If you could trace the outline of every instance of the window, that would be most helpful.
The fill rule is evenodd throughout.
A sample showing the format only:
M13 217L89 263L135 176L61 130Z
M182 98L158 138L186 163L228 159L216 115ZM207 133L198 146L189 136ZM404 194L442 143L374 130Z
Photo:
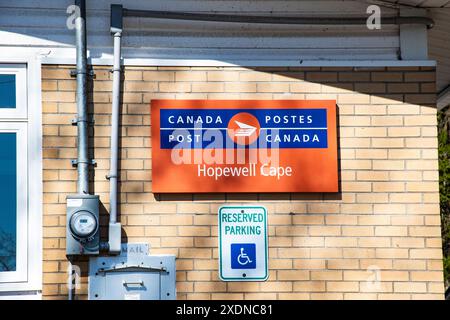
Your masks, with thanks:
M12 297L26 293L32 296L38 296L42 286L41 228L42 224L42 142L40 96L40 63L33 58L26 58L24 62L14 59L2 58L0 53L0 225L0 298L7 296Z
M27 176L26 123L0 123L0 201L1 205L0 212L0 282L26 281L27 257L27 202Z
M27 97L26 82L26 65L21 65L10 64L6 65L0 65L0 118L13 118L22 119L27 117L27 105L26 101Z

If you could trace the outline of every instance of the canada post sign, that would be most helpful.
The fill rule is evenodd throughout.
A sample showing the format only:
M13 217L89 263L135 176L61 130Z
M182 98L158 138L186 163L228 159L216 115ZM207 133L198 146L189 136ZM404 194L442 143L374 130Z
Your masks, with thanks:
M153 100L151 113L152 121L152 184L154 193L283 192L338 192L336 118L336 102L332 100L315 101L309 100L278 100L274 101L258 100L235 101L231 100Z

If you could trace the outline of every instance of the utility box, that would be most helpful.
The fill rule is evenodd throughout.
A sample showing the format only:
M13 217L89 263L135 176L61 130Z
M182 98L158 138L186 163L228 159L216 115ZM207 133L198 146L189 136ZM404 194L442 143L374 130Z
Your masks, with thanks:
M175 255L148 255L149 248L147 244L122 244L122 250L120 256L96 257L91 258L89 264L89 292L88 296L89 300L172 300L176 299L176 280Z
M99 255L99 249L100 238L99 233L99 195L94 195L76 194L67 196L67 211L66 234L66 253L68 256L77 255Z

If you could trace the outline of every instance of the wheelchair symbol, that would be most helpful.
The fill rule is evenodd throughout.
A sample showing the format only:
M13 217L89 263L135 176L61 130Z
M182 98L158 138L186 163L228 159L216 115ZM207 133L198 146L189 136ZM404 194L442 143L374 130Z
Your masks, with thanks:
M235 243L231 245L231 269L256 269L256 245L253 243Z
M244 251L244 248L241 247L240 249L240 253L237 258L238 263L243 266L248 265L246 264L252 263L252 261L249 257Z

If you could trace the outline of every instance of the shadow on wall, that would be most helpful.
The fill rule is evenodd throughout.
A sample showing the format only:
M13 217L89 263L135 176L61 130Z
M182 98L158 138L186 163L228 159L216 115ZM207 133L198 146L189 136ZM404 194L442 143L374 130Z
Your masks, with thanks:
M371 137L370 127L380 126L393 124L382 122L388 119L381 117L378 123L357 123L362 117L355 118L354 115L381 115L386 114L387 105L414 104L435 108L435 69L431 67L360 68L342 67L296 67L268 68L247 68L248 74L244 71L239 78L239 82L252 85L258 93L253 95L243 92L219 94L208 94L208 99L267 99L280 100L287 99L312 100L331 99L337 101L338 155L339 192L335 193L233 193L187 194L153 194L155 200L171 202L184 201L214 201L218 202L237 201L324 201L342 200L342 159L341 138L346 135L346 127L352 127L361 126L360 136ZM95 113L95 105L94 92L95 81L89 77L88 88L88 99L89 113L92 117ZM94 128L90 128L90 156L95 160L96 142ZM102 205L100 209L101 219L101 226L107 226L109 217L107 209ZM90 170L90 192L95 193L95 175L97 170ZM228 71L226 67L217 69L224 72L222 79L219 72L214 81L220 83L227 83L225 72ZM121 100L123 102L124 84L127 79L126 67L121 80ZM119 161L119 172L121 172L122 161L127 156L121 151ZM124 132L122 124L124 112L121 112L120 122L121 132ZM132 124L133 118L127 119L127 125L143 125L139 123ZM384 148L397 147L388 141ZM119 147L122 151L122 139L119 139ZM106 240L107 235L102 233L102 241ZM119 190L123 189L119 178ZM123 202L124 198L119 195L119 201ZM121 217L120 210L118 216L119 222ZM121 103L122 110L126 103ZM126 239L126 234L123 229L123 234ZM370 130L366 134L363 130Z

